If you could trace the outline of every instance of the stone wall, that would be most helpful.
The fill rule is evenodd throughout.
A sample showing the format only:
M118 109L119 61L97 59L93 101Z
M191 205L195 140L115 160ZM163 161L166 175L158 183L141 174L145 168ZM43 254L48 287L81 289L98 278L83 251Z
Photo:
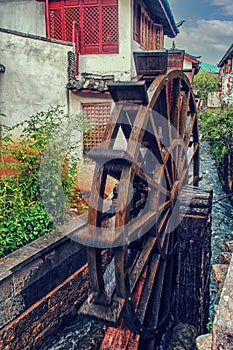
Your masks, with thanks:
M33 242L0 260L0 293L1 297L0 306L0 348L5 350L16 349L14 350L31 349L36 350L41 346L46 338L57 331L64 323L76 316L77 309L84 300L89 287L88 280L88 273L86 261L86 250L80 245L69 238L69 234L74 232L74 227L81 228L85 221L73 219L70 223L55 231Z
M196 342L198 350L233 350L233 321L232 317L233 313L233 241L228 241L225 245L226 251L222 253L221 260L221 264L217 264L213 265L213 276L217 287L219 292L218 299L215 306L215 316L213 324L213 328L211 333L202 335L197 338ZM232 239L233 237L233 231L232 233Z

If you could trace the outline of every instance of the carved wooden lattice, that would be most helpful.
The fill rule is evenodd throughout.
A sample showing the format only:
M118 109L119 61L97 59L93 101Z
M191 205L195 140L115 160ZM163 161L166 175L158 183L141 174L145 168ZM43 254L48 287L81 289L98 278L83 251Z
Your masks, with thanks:
M100 33L99 20L99 10L97 6L91 6L93 7L88 7L84 8L83 15L83 19L84 27L83 34L82 51L84 51L87 53L98 50L98 45L100 40L99 37Z
M70 8L65 8L65 40L68 41L72 42L73 41L72 34L73 34L72 31L73 25L72 27L73 21L79 22L80 20L80 9L76 7L68 7Z
M111 49L115 50L116 53L117 51L118 35L118 11L117 6L103 6L102 12L103 24L102 34L103 46L103 51L111 51Z
M62 40L62 13L61 9L51 9L49 12L50 30L50 36L55 39Z
M100 144L107 124L108 124L111 110L111 104L109 103L97 103L93 104L82 104L82 109L83 113L86 117L86 118L90 123L90 129L89 131L85 133L83 143L84 154L85 153L91 149L91 148Z
M75 21L79 27L80 39L79 37L80 47L79 51L83 54L94 53L102 53L106 52L111 53L118 53L118 0L90 0L68 1L62 0L60 1L55 1L49 2L49 19L47 25L49 29L50 37L61 40L69 41L73 41L72 33L73 23Z

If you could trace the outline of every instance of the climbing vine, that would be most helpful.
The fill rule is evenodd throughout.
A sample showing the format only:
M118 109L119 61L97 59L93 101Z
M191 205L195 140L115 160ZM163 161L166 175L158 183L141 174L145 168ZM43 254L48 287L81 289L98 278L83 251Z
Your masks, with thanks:
M77 164L79 160L78 153L81 136L77 138L77 134L87 130L89 126L82 114L71 116L66 114L62 107L58 106L47 111L35 114L23 122L10 127L1 123L0 128L1 132L0 169L0 257L9 253L52 230L56 225L64 223L67 218L66 209L75 203L83 206L77 190L78 186L77 179ZM41 165L43 159L47 169L41 174ZM59 201L61 192L64 196L64 201ZM49 213L46 209L46 204L51 209ZM47 196L42 194L47 190ZM12 135L19 135L15 139Z

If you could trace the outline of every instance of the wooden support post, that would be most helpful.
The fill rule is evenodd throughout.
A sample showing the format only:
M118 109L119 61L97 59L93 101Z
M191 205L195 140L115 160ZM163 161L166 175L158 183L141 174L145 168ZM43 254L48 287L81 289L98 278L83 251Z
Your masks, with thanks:
M177 274L176 303L176 323L187 323L193 325L197 329L198 335L207 331L206 326L208 322L209 308L209 285L211 266L210 262L211 256L211 218L212 196L212 191L205 190L194 187L185 190L181 199L181 210L185 210L184 218L178 228L178 232L180 240L177 257L177 263L178 269ZM186 206L189 202L188 211Z

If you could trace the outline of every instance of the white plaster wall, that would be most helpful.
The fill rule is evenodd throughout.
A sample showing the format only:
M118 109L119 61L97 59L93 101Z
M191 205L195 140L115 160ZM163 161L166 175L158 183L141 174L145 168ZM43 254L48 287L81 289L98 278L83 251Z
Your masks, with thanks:
M132 44L132 25L131 18L132 10L131 1L119 0L118 14L119 18L119 54L115 54L85 55L80 55L80 64L79 69L83 74L83 72L99 74L114 74L116 80L130 80L131 74L131 66Z
M191 70L192 72L192 62L184 58L183 65L183 69L186 70Z
M46 35L45 26L45 4L42 2L38 2L34 0L17 1L13 0L0 0L0 27L4 28L37 35L44 36Z
M10 125L20 122L35 113L48 110L49 106L63 105L67 107L67 94L66 90L67 78L67 52L74 49L72 44L55 43L51 41L32 38L25 36L7 33L0 31L1 53L1 63L6 67L6 71L0 75L0 112L7 116L7 124Z

